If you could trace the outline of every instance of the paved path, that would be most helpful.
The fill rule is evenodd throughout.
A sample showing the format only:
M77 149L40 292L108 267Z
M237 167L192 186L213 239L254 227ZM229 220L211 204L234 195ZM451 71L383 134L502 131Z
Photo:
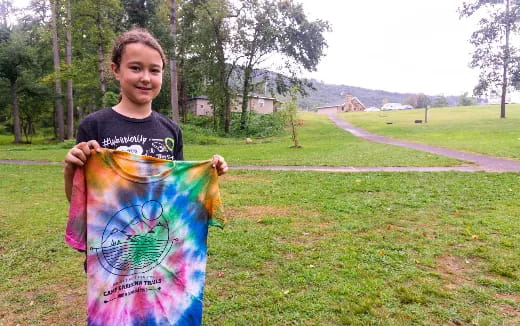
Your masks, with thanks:
M373 134L363 129L354 126L338 117L339 116L335 115L329 115L329 118L339 127L353 134L354 136L371 141L415 149L439 155L446 156L462 160L472 162L481 168L478 169L490 172L520 172L520 161L509 160L477 154L462 152L445 148L397 140Z

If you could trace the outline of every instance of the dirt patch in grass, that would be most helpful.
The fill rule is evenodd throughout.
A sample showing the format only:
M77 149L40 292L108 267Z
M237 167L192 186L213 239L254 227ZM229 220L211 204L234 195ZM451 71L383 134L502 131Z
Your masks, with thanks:
M258 182L266 184L270 182L271 182L271 178L249 175L240 175L226 174L220 177L220 178L222 182L247 181L250 182L252 181L255 182Z
M501 293L497 293L495 296L496 298L504 300L509 300L518 303L520 303L520 295L515 294Z
M267 217L280 217L287 218L292 217L297 218L303 216L307 217L311 216L315 217L320 215L320 213L315 211L302 209L295 207L281 207L262 205L257 206L248 206L237 208L226 208L226 214L229 219L243 218L256 220L260 223L262 218Z
M514 319L509 321L513 322L516 322L515 325L519 325L516 323L520 323L520 311L512 306L507 304L505 304L500 306L500 310L502 313L502 314L510 317L514 317ZM510 324L513 325L513 323Z
M452 289L456 288L465 283L471 283L473 282L470 275L475 268L477 263L476 259L463 259L459 257L452 255L445 255L438 258L437 263L436 271L440 273L449 283L446 288Z
M70 325L74 324L79 325L84 323L87 317L86 312L87 304L85 291L75 290L64 288L65 293L59 292L56 305L60 308L46 316L42 319L43 325L57 325L66 320L70 321Z

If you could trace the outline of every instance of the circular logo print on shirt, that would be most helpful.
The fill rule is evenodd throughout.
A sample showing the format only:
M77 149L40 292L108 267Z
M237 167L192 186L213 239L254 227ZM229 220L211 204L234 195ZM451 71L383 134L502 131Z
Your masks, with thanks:
M166 220L163 216L163 207L158 201L150 200L141 205L136 205L124 208L117 212L110 218L105 228L102 236L100 248L91 248L96 250L99 261L105 270L113 274L122 276L138 274L146 272L152 269L159 264L170 251L174 242L179 240L171 238L169 227Z

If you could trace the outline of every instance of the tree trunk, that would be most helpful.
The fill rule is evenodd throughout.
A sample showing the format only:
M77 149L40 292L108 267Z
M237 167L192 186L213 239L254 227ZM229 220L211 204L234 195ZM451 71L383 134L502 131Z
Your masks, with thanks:
M240 124L240 129L243 130L247 130L248 109L249 99L249 89L251 84L251 80L252 70L250 66L246 66L244 74L244 79L242 95L242 108Z
M97 10L96 23L98 35L98 70L100 86L102 102L102 106L105 107L106 105L105 100L106 86L106 82L104 64L105 56L103 44L104 39L103 36L103 29L101 15L101 6L99 0L97 2Z
M59 76L60 74L60 63L58 39L57 28L57 21L56 0L51 0L51 13L52 35L53 59L55 75L55 102L57 125L57 139L62 142L64 141L64 121L62 99L62 94L61 81Z
M73 94L72 81L70 78L66 83L66 90L67 112L67 133L66 138L71 140L74 136L74 113ZM66 63L70 69L72 62L72 51L71 28L72 24L71 9L71 0L67 0L67 16L66 39Z
M173 122L179 123L179 109L178 102L177 73L176 48L177 47L176 40L177 27L176 16L176 0L170 0L170 35L172 42L172 47L170 53L170 70L171 90L170 92L171 96L172 118Z
M510 0L506 0L506 22L505 39L505 43L503 63L502 89L501 100L501 107L500 118L506 118L506 107L505 103L506 99L508 81L507 80L510 52L509 43L511 24L509 18Z
M187 122L187 110L188 112L187 103L187 92L185 76L184 77L182 66L183 66L181 63L181 67L179 73L178 71L179 89L179 112L181 120L183 123Z
M10 88L12 103L13 124L14 142L15 143L21 143L22 141L22 137L20 120L20 116L18 103L17 92L16 81L11 81L10 84Z

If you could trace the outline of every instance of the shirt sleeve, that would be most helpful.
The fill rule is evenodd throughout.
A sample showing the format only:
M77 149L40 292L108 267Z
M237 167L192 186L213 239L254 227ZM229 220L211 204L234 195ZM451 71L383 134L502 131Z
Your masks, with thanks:
M93 139L97 140L93 136L91 132L88 131L92 129L92 127L88 119L86 119L82 121L78 127L77 133L76 136L76 144L77 144L81 142L87 142Z
M76 168L74 173L72 190L71 201L69 209L69 216L66 228L65 239L66 243L70 245L73 248L82 251L86 251L87 220L86 219L86 190L84 168L82 167Z
M179 160L180 161L184 160L183 151L183 142L182 133L180 128L178 128L178 130L177 141L175 142L174 149L174 156L175 160Z

